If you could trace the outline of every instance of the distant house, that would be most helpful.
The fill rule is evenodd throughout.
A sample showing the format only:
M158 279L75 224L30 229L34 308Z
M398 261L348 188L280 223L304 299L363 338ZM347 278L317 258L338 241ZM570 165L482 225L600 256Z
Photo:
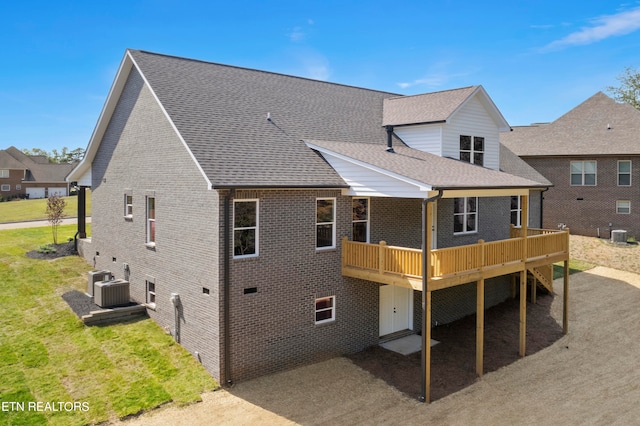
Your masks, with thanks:
M514 127L513 132L502 133L500 137L502 143L554 184L544 195L544 226L548 228L569 227L572 233L610 238L610 230L621 229L626 230L629 236L640 238L640 149L640 112L627 104L618 103L601 92L599 92L551 123L519 127Z
M433 323L446 323L501 302L514 294L513 276L519 277L521 300L521 355L525 355L526 273L550 286L550 263L568 259L566 232L540 232L529 227L539 227L540 195L551 183L499 143L499 133L510 128L481 85L413 97L128 49L82 161L67 178L82 186L92 188L92 237L79 243L82 254L99 269L107 269L130 282L132 298L147 305L149 315L173 334L222 383L249 378L367 348L383 340L423 331L426 340ZM478 373L482 374L482 349L480 345Z
M51 164L45 156L28 156L13 146L5 150L0 150L0 195L1 199L22 198L45 198L54 194L64 196L69 195L69 185L65 179L76 164Z

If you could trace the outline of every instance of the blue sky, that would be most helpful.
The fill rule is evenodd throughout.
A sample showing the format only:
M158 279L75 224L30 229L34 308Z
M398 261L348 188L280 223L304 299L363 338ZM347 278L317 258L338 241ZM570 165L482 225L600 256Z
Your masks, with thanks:
M599 1L520 1L416 0L376 1L292 0L274 1L242 0L224 2L184 0L26 1L22 2L6 1L0 5L0 36L3 62L0 68L0 150L8 147L52 149L86 147L126 48L132 48L276 72L409 95L480 84L484 86L511 126L554 120L605 87L619 84L616 79L627 67L640 68L640 0L622 3Z

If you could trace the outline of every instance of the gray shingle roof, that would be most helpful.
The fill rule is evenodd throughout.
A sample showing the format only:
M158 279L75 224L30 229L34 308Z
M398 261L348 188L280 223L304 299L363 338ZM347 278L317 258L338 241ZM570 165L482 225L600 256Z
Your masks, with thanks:
M14 147L10 147L5 150L0 151L0 168L28 170L25 181L48 182L64 182L66 177L76 164L54 164L43 161L43 156L29 156Z
M514 127L512 132L500 134L500 139L502 143L519 156L544 156L587 155L591 156L602 155L631 154L640 154L640 111L627 104L618 103L601 92L600 91L552 123L530 126Z
M418 95L412 96L404 96L389 98L384 100L384 106L383 125L399 125L440 122L447 120L456 110L465 101L477 90L478 86L471 86L463 88Z
M506 173L518 176L549 186L553 186L553 184L541 174L527 163L506 147L500 143L500 170Z
M356 160L381 168L410 179L430 185L435 189L468 189L491 188L529 188L549 186L549 181L541 182L490 169L453 159L438 156L408 147L400 143L394 143L394 153L389 153L382 147L375 145L368 145L330 141L307 140L309 143Z
M272 73L138 51L129 52L214 187L234 186L345 187L345 183L326 162L303 143L302 139L323 139L374 144L386 144L386 134L382 125L382 100L395 94L376 91ZM269 113L272 121L266 120Z

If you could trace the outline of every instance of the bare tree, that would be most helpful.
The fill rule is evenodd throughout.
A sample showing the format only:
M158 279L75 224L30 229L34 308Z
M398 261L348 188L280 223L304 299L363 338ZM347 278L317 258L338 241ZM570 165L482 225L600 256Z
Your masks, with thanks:
M66 205L66 201L61 197L55 194L50 196L47 201L46 213L48 220L51 225L53 238L53 244L56 245L58 244L57 235L58 237L58 227L62 221L64 217L64 209Z
M612 94L614 99L619 102L627 103L640 110L640 71L631 67L626 67L624 72L617 77L617 80L621 83L619 87L613 86L609 86L605 89L611 94Z

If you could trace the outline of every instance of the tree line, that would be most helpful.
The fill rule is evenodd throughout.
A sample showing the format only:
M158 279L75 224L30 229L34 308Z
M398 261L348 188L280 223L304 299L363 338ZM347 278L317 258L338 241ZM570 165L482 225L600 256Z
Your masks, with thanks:
M79 162L83 158L85 151L83 148L78 148L71 150L64 146L61 151L54 149L50 152L39 148L25 149L22 150L23 153L30 156L43 156L47 158L50 163L61 164Z

